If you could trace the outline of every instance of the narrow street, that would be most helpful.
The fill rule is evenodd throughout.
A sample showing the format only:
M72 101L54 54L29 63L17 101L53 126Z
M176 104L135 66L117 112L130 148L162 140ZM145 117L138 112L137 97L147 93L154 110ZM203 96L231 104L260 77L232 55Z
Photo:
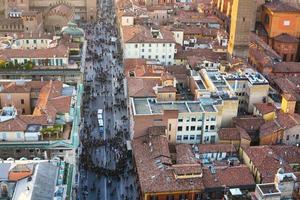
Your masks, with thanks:
M87 47L87 51L85 71L85 87L83 101L83 127L81 131L81 153L79 161L79 185L77 193L78 199L103 200L109 200L126 199L131 200L138 199L138 195L136 187L136 178L133 171L131 154L127 150L126 145L126 141L130 139L127 101L124 88L124 79L122 61L119 40L115 41L114 38L119 38L117 26L115 22L115 15L114 2L107 0L98 1L98 8L99 20L93 24L89 24L82 27L86 30ZM100 131L97 115L98 109L103 109L104 132Z

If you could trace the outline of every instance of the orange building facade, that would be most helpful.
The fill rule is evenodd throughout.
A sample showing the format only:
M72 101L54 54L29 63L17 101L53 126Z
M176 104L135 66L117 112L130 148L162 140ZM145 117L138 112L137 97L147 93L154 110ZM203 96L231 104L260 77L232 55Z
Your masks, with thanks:
M281 56L283 61L293 62L297 60L298 48L299 44L300 30L300 10L286 3L280 2L270 2L272 3L267 3L262 7L262 11L261 20L265 30L266 30L268 37L267 43Z

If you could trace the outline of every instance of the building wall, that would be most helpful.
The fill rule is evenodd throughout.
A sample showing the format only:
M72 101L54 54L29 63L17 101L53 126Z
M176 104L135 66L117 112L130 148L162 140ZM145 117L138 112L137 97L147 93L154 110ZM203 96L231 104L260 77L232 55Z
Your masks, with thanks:
M133 118L133 138L135 138L141 136L148 134L147 133L148 128L155 126L165 126L167 129L168 124L170 119L177 119L178 113L178 111L174 110L175 111L169 110L167 112L166 110L163 114L151 115L134 115ZM172 136L170 137L175 137L173 136Z
M174 39L175 39L176 43L181 44L179 45L183 45L183 40L184 32L182 31L172 31Z
M168 195L174 197L174 200L180 200L180 195L184 194L186 195L184 199L185 200L196 200L197 195L201 196L202 191L197 188L196 187L194 191L185 191L179 192L181 191L176 192L162 193L148 193L143 195L142 199L145 200L152 200L152 199L155 195L157 198L157 200L167 200Z
M296 101L289 101L283 97L282 96L281 108L284 113L292 113L290 114L294 113L296 105Z
M49 44L53 41L50 39L18 39L13 43L12 48L15 49L42 49L49 48Z
M11 131L13 132L8 131L6 132L2 131L1 133L0 131L0 141L4 140L7 141L22 141L26 140L24 138L24 132L20 131Z
M0 99L1 107L10 106L14 106L17 110L19 114L23 114L22 113L27 115L32 114L30 103L30 94L29 92L27 93L0 93Z
M273 48L281 57L282 55L283 61L291 62L295 62L297 59L298 43L285 43L274 40L273 44ZM299 19L300 21L300 18Z
M163 93L158 93L157 96L157 100L160 101L175 101L176 99L176 93L174 92L165 92Z
M289 145L295 145L300 143L300 125L297 125L293 127L285 130L284 133L283 139L283 143Z
M265 97L267 100L269 90L269 86L268 84L258 85L252 85L249 83L248 82L248 86L246 89L246 98L248 109L247 111L251 113L253 112L253 108L255 103L263 103Z
M175 47L175 43L125 43L124 46L124 58L137 58L154 59L158 60L161 64L166 65L173 65L174 61Z
M300 12L296 13L282 12L273 12L268 9L264 7L263 6L262 17L262 21L265 28L267 32L269 37L272 38L283 33L287 33L295 37L300 37Z
M260 136L259 140L259 144L262 145L272 145L281 143L282 141L284 130L282 129L277 131L276 131L271 134L269 134L265 136Z
M195 143L200 143L202 142L204 125L204 113L194 112L196 113L179 113L177 125L176 130L176 143L190 143L188 144Z
M130 16L122 16L121 19L121 26L130 26L134 25L134 17Z
M232 123L232 118L237 116L238 112L239 102L239 100L224 100L222 105L218 106L219 115L218 119L219 117L221 119L218 127L230 127Z

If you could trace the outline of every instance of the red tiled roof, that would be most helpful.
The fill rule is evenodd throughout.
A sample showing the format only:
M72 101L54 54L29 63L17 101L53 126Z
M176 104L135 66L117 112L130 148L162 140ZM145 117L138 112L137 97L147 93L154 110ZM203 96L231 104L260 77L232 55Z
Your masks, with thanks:
M207 168L203 168L203 180L205 188L217 188L224 187L224 186L232 188L233 187L251 186L255 187L255 183L252 175L250 171L246 165L238 165L240 166L235 166L227 167L229 166L216 167L214 168L216 173L214 174Z
M220 140L240 140L240 133L237 128L221 128L218 133L218 136Z
M269 2L264 4L263 6L273 11L274 12L295 12L300 13L300 10L297 8L287 3L279 1L280 0L274 0L276 1Z
M127 77L128 88L130 97L155 97L156 95L153 89L156 85L160 85L161 84L161 80L158 78L137 78Z
M276 111L276 107L271 103L255 103L254 105L259 112L263 115L273 112L274 112Z
M202 179L198 177L185 179L184 178L180 179L175 179L175 171L182 173L190 172L188 164L186 168L182 163L179 167L172 168L172 165L169 150L168 140L167 140L166 136L159 135L161 136L145 136L137 138L133 141L133 151L136 163L137 172L142 193L147 193L172 192L176 192L185 191L189 190L200 191L204 189ZM197 166L196 166L199 171L198 165Z
M275 174L276 174L279 168L284 168L286 172L292 172L292 170L290 166L285 162L281 165L280 159L278 155L274 152L270 146L251 146L247 148L246 147L245 152L248 156L252 162L253 164L258 170L261 173L262 183L269 183L274 181Z
M274 134L273 133L278 131L282 129L280 125L275 121L271 121L267 122L260 127L260 136L265 136L270 134Z
M274 40L285 43L297 43L300 41L295 37L286 33L283 33L279 35L275 37L274 36Z
M300 125L300 115L295 113L293 114L288 113L284 113L280 111L279 110L276 114L277 117L276 120L281 127L285 129L288 129L293 127L297 125Z
M161 28L160 31L162 38L155 38L153 37L151 32L150 29L147 28L143 26L137 25L135 26L124 26L122 27L123 37L123 42L126 43L175 43L175 40L171 32L165 29Z

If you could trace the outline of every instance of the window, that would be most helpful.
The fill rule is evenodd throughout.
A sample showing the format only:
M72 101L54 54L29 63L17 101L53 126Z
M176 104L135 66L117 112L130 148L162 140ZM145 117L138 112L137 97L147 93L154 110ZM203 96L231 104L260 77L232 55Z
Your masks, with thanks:
M189 126L186 126L186 131L189 131Z
M172 47L172 44L169 44L169 47Z
M130 78L131 77L135 77L135 73L132 71L130 72L129 73Z
M192 122L195 122L196 120L195 116L194 118L193 116L191 119Z
M183 122L183 119L181 118L177 120L179 121L177 122Z
M29 44L29 40L26 40L26 44Z
M284 20L283 23L284 26L290 26L290 21L288 20Z
M190 120L189 116L186 120L186 122L189 122Z
M201 126L197 126L197 131L201 131L202 127Z
M158 197L155 195L151 195L150 198L150 200L158 200Z
M287 135L286 140L289 140L289 135Z
M200 117L199 116L198 121L202 121L202 117Z
M168 59L171 59L171 55L167 56L170 58Z
M151 49L148 49L148 52L151 52Z
M144 49L142 49L142 52L144 52Z
M299 134L296 135L296 140L300 139L299 138Z
M35 40L33 40L34 44L36 44L38 42Z
M138 48L138 46L139 45L135 44L135 48Z
M294 59L294 54L291 54L290 60L293 61Z
M245 17L243 17L243 22L245 22Z
M188 140L188 135L184 135L183 138L183 140Z
M169 124L169 131L171 131L171 124Z
M195 131L196 129L196 127L195 126L191 126L191 131Z
M22 133L18 132L16 134L17 139L20 139L21 138L21 134Z
M163 44L163 47L165 47L165 44Z
M195 135L190 135L190 140L194 140L195 139Z
M215 125L211 125L210 128L210 130L215 130Z
M151 44L149 44L149 47L151 47Z
M182 126L178 126L177 131L182 131Z
M144 44L142 44L142 47L144 47Z
M181 141L182 140L182 136L181 135L177 135L177 141Z
M2 133L2 140L6 140L7 138L7 137L6 133Z
M140 56L143 58L141 59L144 59L144 55Z
M24 104L24 99L21 99L21 104Z
M208 131L208 127L210 126L206 125L205 127L205 131Z
M201 135L199 134L197 135L196 136L196 140L200 140L201 139Z
M163 60L165 57L163 54L162 56Z
M180 194L179 196L179 200L186 200L186 194Z
M158 59L158 55L156 55L155 58Z
M216 121L216 117L211 117L211 121Z
M283 61L286 61L287 59L287 54L283 54Z
M23 108L22 110L22 114L25 114L25 109Z
M168 195L166 200L174 200L174 195Z
M150 56L149 54L148 59L151 59L151 55Z

